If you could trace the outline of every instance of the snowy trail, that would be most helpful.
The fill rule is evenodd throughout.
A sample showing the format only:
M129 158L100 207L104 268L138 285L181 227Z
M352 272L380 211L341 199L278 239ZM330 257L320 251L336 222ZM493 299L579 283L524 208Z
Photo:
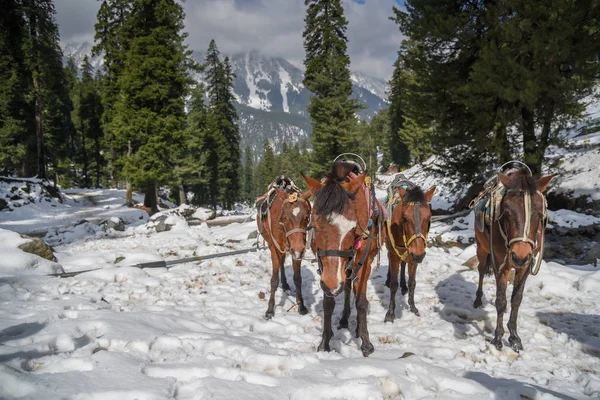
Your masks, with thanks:
M599 398L600 394L600 305L597 300L600 272L591 266L571 267L545 262L539 275L529 278L519 318L519 332L526 350L519 354L506 347L500 353L486 343L495 325L493 277L485 279L483 311L472 308L478 274L462 265L474 250L430 248L418 271L415 298L421 317L409 313L405 298L398 292L396 322L383 323L390 292L384 285L388 257L382 252L381 269L373 272L368 287L369 302L368 326L375 353L364 359L354 336L355 310L350 318L350 331L335 329L331 353L315 352L321 336L322 295L315 264L303 263L303 291L309 314L301 317L293 307L295 295L277 291L275 317L270 322L263 319L268 297L261 298L260 291L268 293L271 265L268 251L150 270L113 266L119 257L119 266L160 259L171 259L251 247L254 241L245 239L256 226L253 222L219 227L193 226L153 235L141 226L113 237L80 240L57 248L59 262L68 270L82 269L83 263L104 269L65 279L27 276L4 278L0 281L0 398L63 399L256 399L382 399L386 398L505 399ZM334 324L340 317L342 296L336 306ZM293 288L288 259L288 280Z

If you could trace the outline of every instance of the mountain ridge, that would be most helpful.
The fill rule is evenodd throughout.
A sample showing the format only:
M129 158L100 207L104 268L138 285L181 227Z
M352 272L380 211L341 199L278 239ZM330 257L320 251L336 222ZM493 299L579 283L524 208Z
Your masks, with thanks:
M303 86L303 71L284 58L268 56L256 50L243 53L221 55L229 57L235 77L233 84L233 90L237 103L242 150L249 145L255 157L262 155L264 139L268 139L275 151L280 152L284 141L289 145L305 143L310 149L310 134L312 129L307 109L311 92ZM368 120L381 109L387 106L386 97L387 81L358 72L352 72L353 96L366 107L357 113L358 118ZM84 56L88 55L94 69L101 69L103 56L91 57L92 46L89 42L65 44L63 48L65 58L72 55L77 65L81 65ZM191 54L198 62L203 63L205 51L195 51ZM197 81L203 81L203 77L199 74L194 77Z

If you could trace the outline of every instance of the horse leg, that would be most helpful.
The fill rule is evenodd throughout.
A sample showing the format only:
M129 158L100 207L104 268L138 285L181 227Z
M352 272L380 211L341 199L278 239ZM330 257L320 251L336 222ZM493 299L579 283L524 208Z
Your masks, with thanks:
M479 247L477 251L477 256L479 264L478 267L479 276L479 280L478 287L476 293L476 298L473 304L473 308L478 308L482 307L482 303L483 289L482 291L484 277L487 272L489 268L490 258L489 254Z
M330 345L330 341L333 336L332 323L332 317L335 306L335 298L331 296L324 294L323 299L323 311L324 315L323 322L323 327L322 340L318 347L317 351L331 351Z
M508 324L507 324L510 334L509 339L509 343L512 349L517 352L523 349L522 343L517 331L517 321L519 308L522 300L525 284L530 271L528 267L516 270L514 281L514 285L511 297L511 312Z
M281 272L281 286L283 291L289 291L290 289L285 273L285 252L282 256L283 259L281 263L280 274Z
M496 274L496 299L495 304L497 312L497 324L495 332L495 336L491 343L495 346L497 350L501 350L503 346L502 341L502 336L504 335L503 320L503 316L507 306L506 294L506 290L509 272L512 268L506 267Z
M367 317L368 305L369 303L366 295L367 281L370 274L370 264L373 259L369 256L363 268L362 275L359 280L354 283L355 301L357 312L357 323L356 336L362 339L361 349L363 356L366 357L374 352L374 346L370 341L367 326Z
M410 263L408 264L409 270L409 276L408 280L409 296L408 302L409 306L411 312L418 316L420 315L418 310L415 305L414 300L414 292L416 285L416 276L417 264Z
M292 262L294 274L293 278L296 292L296 299L298 306L298 311L300 315L304 315L308 313L308 311L304 303L302 292L302 287L301 264L301 260L293 260Z
M348 329L349 325L348 321L351 313L350 304L350 298L352 286L352 282L347 278L344 283L344 306L341 318L338 325L338 329L342 329L344 328Z
M271 289L270 296L268 304L268 308L265 314L265 319L270 320L274 315L275 294L278 288L279 282L279 270L282 269L282 266L285 256L276 251L276 249L271 246L272 269L271 284Z
M398 286L399 259L394 255L388 252L389 256L389 268L388 273L392 272L391 273L390 280L391 284L389 285L390 291L390 300L388 310L384 319L384 322L394 322L395 316L395 297L397 292Z
M391 277L391 267L388 267L388 269L385 283L384 285L389 288L390 287Z
M400 282L401 292L403 296L408 292L408 287L407 287L405 275L406 275L406 262L402 261L401 264L400 278Z

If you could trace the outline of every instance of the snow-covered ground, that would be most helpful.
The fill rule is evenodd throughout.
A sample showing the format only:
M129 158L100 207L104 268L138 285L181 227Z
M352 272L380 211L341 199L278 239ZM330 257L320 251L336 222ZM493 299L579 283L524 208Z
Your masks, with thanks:
M167 232L156 233L145 224L131 224L125 232L112 232L99 236L83 232L56 246L56 257L66 271L102 268L66 279L35 275L24 268L0 279L0 398L53 399L424 399L511 399L598 398L600 394L600 305L598 298L600 271L592 267L544 263L539 274L529 279L519 317L519 332L526 350L517 354L507 346L500 352L487 344L495 324L495 286L491 277L485 279L483 310L472 309L478 274L462 264L474 254L474 247L444 249L431 247L418 271L415 298L421 317L411 314L401 293L394 324L383 322L389 301L389 291L384 285L387 268L386 251L381 252L381 269L373 271L368 287L369 301L368 328L376 350L369 358L362 357L359 340L353 337L355 311L348 330L335 330L331 353L316 352L322 329L322 296L315 263L303 262L303 291L309 314L302 316L296 312L294 294L277 291L275 317L267 322L263 317L267 304L271 265L268 250L157 269L140 269L127 266L141 262L173 259L253 247L255 240L246 238L255 228L254 222L209 228L206 224L190 227L183 220ZM452 234L472 232L472 222L468 217L452 226L437 222L432 228ZM340 317L342 297L338 299L334 322ZM13 251L19 240L11 236ZM288 260L288 281L293 284ZM563 217L575 222L573 215Z

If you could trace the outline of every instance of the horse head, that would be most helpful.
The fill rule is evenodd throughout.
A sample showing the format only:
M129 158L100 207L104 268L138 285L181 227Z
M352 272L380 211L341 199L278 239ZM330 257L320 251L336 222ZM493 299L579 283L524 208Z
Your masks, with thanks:
M355 165L349 163L337 161L332 165L323 183L309 177L303 176L311 191L316 197L311 217L311 223L315 232L314 245L321 275L321 286L327 296L336 296L342 292L344 283L348 276L348 271L352 269L356 253L355 243L367 226L369 215L367 199L360 191L363 186L367 175L366 171L352 179L347 176Z
M306 245L306 229L308 225L311 212L311 206L309 200L312 194L309 190L301 195L295 192L290 194L278 188L276 188L278 198L282 199L279 222L282 226L286 236L286 243L293 260L301 260L304 254Z
M402 233L403 243L414 263L418 263L422 262L425 256L425 249L431 221L431 210L429 204L435 192L435 185L424 193L420 187L416 186L413 188L406 190L402 187L397 188L394 193L398 199L398 203L394 209L390 217L391 227L398 226Z
M545 176L536 180L528 174L526 170L522 169L510 175L499 174L499 178L506 191L502 199L500 211L496 221L508 253L504 259L517 269L529 266L534 258L534 254L544 234L545 222L547 214L545 197L543 193L547 188L553 176Z

